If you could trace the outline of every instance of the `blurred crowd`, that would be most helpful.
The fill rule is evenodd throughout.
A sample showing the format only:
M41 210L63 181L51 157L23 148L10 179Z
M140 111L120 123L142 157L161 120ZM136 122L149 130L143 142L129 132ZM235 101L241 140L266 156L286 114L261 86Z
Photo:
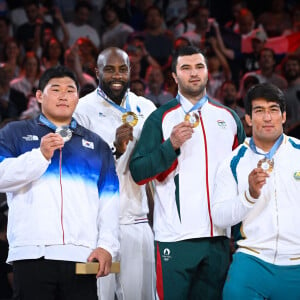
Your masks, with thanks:
M295 129L300 121L300 60L300 5L295 1L271 0L258 2L236 0L224 1L186 0L169 1L155 0L112 0L108 1L84 0L75 1L43 0L0 1L0 120L2 126L11 120L35 117L39 112L39 106L34 97L39 78L46 68L63 64L75 72L80 82L80 96L87 94L97 86L97 80L94 69L99 51L111 46L121 47L129 54L131 63L131 90L152 100L157 107L173 98L177 93L176 86L171 75L171 55L176 48L189 44L195 45L201 49L206 56L209 70L208 94L218 101L233 108L243 120L244 113L243 96L253 84L265 82L273 83L285 91L288 99L286 131Z

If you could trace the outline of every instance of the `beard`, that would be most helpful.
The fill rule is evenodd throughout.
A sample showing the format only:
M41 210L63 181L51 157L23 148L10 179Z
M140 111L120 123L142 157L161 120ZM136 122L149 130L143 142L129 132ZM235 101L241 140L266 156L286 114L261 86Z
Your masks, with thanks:
M180 89L183 95L189 96L192 97L201 97L201 94L203 97L206 91L206 84L203 84L200 86L192 88L185 85L182 85Z
M124 96L126 92L129 87L129 82L120 82L120 81L117 83L122 83L123 87L121 90L116 90L118 91L112 90L110 86L114 81L106 82L102 81L101 83L100 81L100 87L107 96L113 101L117 104L120 105Z
M300 76L300 74L296 72L286 72L285 74L285 78L286 78L288 82L290 82L296 79Z

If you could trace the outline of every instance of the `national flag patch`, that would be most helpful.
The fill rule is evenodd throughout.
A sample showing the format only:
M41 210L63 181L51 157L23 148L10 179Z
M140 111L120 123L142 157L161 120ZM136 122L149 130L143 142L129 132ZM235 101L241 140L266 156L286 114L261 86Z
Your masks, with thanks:
M217 124L222 128L225 129L227 126L226 122L223 120L217 120Z
M82 139L82 145L87 148L92 149L94 149L94 143L86 140L84 139Z

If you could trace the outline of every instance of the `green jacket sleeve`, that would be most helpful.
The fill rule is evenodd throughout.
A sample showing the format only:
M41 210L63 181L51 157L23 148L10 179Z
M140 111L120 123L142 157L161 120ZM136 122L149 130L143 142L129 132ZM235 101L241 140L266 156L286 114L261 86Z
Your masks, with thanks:
M175 151L169 139L164 140L162 132L162 115L158 109L149 116L144 125L142 131L140 138L134 150L131 158L129 167L133 178L138 184L143 184L155 178L161 180L166 177L167 174L172 171L177 164L177 157L181 151Z

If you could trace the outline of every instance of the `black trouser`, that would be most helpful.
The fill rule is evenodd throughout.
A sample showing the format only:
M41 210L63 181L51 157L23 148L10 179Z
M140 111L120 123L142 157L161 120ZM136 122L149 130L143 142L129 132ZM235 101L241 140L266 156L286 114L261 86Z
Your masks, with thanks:
M48 260L41 258L42 259L22 260L13 262L14 284L14 299L21 300L97 300L97 292L96 279L95 275L75 275L75 262L52 260Z

